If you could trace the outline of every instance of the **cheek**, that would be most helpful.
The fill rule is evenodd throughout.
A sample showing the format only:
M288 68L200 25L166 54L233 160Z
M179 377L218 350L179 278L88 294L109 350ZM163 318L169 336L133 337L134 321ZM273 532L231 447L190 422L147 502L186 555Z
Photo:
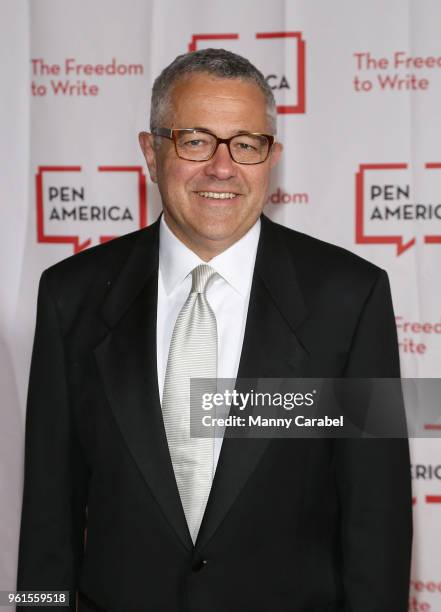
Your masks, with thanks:
M194 177L197 173L198 169L191 166L189 167L184 163L180 163L173 160L163 166L161 175L165 189L168 193L182 193L191 187L191 183Z
M262 172L259 168L249 179L249 184L252 192L255 198L259 198L263 196L266 189L268 185L269 178L269 174L266 170Z

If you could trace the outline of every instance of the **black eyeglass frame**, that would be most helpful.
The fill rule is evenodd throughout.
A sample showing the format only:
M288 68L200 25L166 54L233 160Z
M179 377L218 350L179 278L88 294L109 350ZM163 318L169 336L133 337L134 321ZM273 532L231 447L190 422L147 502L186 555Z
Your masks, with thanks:
M202 162L210 160L215 154L220 144L226 143L231 158L233 162L243 165L256 165L265 162L268 158L276 138L272 135L256 132L247 132L239 133L225 139L217 136L209 130L201 128L166 128L161 127L157 128L153 128L151 132L154 136L164 137L174 141L175 150L178 157L187 161ZM208 134L216 138L216 144L211 155L205 159L199 160L188 159L179 154L177 144L176 135L178 132L183 133L181 132L191 133L200 132ZM264 159L257 162L239 162L234 159L230 146L231 141L241 135L262 136L268 140L268 150Z

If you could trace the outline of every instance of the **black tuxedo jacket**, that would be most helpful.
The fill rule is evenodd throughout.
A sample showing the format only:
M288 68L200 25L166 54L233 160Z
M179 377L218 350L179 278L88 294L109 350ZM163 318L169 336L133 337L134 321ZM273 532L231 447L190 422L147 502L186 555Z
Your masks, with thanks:
M169 456L158 393L156 358L156 320L159 222L152 226L76 255L46 270L41 277L26 419L25 474L17 589L70 590L72 603L78 590L80 611L137 612L393 612L406 611L411 540L411 502L408 445L406 440L292 439L225 439L202 526L195 547L188 532ZM399 377L399 365L394 318L387 275L383 270L344 250L283 227L263 218L238 377Z

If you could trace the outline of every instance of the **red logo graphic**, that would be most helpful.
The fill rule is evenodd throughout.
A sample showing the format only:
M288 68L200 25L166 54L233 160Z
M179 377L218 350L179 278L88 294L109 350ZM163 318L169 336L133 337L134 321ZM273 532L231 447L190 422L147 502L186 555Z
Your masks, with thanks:
M405 171L409 169L409 165L405 163L381 163L377 164L360 164L356 177L355 239L357 244L391 244L396 246L396 255L400 255L416 244L417 237L405 238L406 221L412 221L414 227L419 223L426 223L420 237L425 244L434 244L441 243L441 227L439 234L428 233L430 224L432 228L436 222L441 220L441 204L407 203L410 191L409 185L400 186L390 181L387 185L380 176L382 172L387 172L389 178L392 171ZM378 206L374 206L370 219L368 217L368 204L375 204L376 197L381 197L385 205L383 212ZM423 170L441 169L441 163L424 163ZM397 232L379 231L386 228L402 230ZM370 186L370 202L365 195ZM373 177L377 178L377 184L372 184ZM399 202L400 198L405 200L405 204Z
M39 166L36 175L37 241L41 243L72 244L75 253L87 248L93 243L103 243L123 234L147 226L147 201L146 178L142 167L134 166L100 166L92 173L86 173L81 166ZM93 195L85 198L89 190ZM106 181L101 180L106 176Z
M424 500L426 504L436 504L441 503L441 495L424 495ZM413 496L412 501L413 505L414 505L418 502L417 497Z
M291 57L293 62L292 66L288 66L289 73L278 78L274 67L265 63L273 58L277 53L267 53L263 50L264 55L259 58L262 49L257 46L254 53L254 45L248 43L242 51L236 44L231 50L247 56L257 56L256 64L260 67L268 82L274 82L275 95L277 103L277 111L281 114L305 114L306 103L305 86L305 48L306 44L300 32L293 31L289 32L284 32L261 32L255 34L254 41L271 41L275 43L279 40L289 45L293 52L288 54L288 58ZM226 33L224 34L194 34L188 46L190 52L202 48L204 43L208 41L210 46L216 46L216 42L223 42L221 46L225 47L230 45L225 45L223 41L240 41L240 35L236 33ZM287 89L291 98L294 97L290 104L277 99L281 96L277 90ZM284 64L287 57L283 54ZM289 86L292 79L294 86ZM281 72L286 65L280 67ZM289 90L295 88L295 93Z

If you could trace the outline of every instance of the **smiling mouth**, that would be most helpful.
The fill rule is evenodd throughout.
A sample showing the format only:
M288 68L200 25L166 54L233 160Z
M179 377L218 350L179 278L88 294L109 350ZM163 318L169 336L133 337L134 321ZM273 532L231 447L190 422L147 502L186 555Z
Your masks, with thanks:
M238 196L239 194L232 192L223 192L201 191L197 191L198 195L205 198L214 199L232 199Z

